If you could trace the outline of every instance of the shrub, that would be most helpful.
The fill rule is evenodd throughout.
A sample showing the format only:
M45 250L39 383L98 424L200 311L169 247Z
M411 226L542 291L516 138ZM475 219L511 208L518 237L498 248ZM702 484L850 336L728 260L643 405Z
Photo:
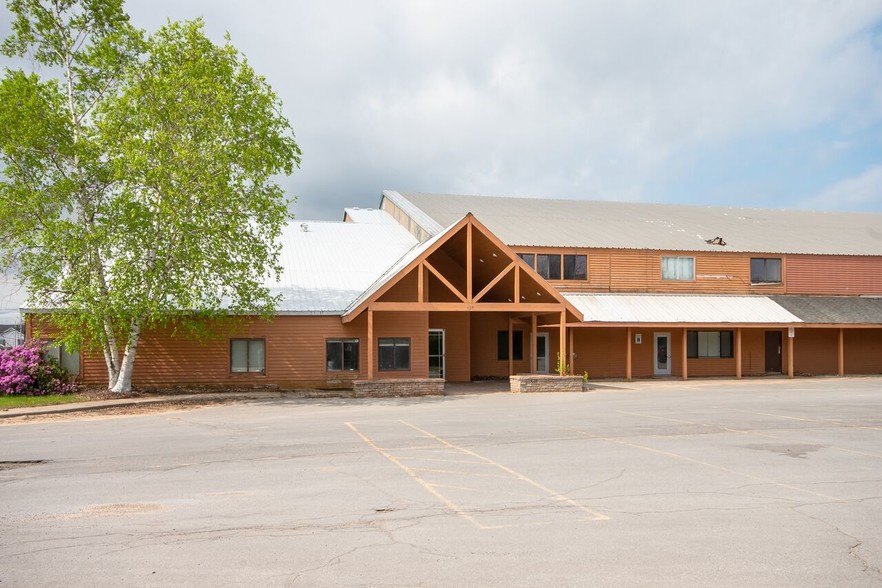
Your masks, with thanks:
M52 358L48 356L46 345L39 342L32 341L7 349L0 349L0 394L7 395L25 395L29 396L53 394L68 394L76 391L76 384L69 381L66 371Z

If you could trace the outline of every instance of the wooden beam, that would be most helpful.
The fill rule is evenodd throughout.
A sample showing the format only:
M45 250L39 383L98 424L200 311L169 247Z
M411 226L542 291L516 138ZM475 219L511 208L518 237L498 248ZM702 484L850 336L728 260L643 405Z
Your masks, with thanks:
M514 287L514 302L519 303L521 302L520 294L520 283L521 269L519 265L515 262Z
M842 378L845 374L845 366L844 343L844 328L840 328L838 335L838 375Z
M477 302L507 275L516 265L513 260L508 266L489 283L475 296L472 302ZM512 302L517 302L518 300L516 295Z
M736 379L742 379L742 332L741 328L735 328L735 345Z
M630 382L632 378L632 349L631 345L632 331L631 327L628 327L626 332L627 334L626 361L626 381Z
M376 311L468 311L519 312L553 313L561 311L561 305L557 303L541 303L533 304L523 303L519 304L513 303L477 303L455 302L375 302L370 305ZM356 316L348 316L343 318L344 324L353 321Z
M787 363L788 365L787 370L788 378L794 378L794 338L790 337L788 332L787 341L788 359Z
M456 288L426 259L422 264L429 270L452 292L463 302L468 302L467 298Z
M418 302L425 302L424 280L425 268L422 262L417 266L418 276Z
M559 337L560 342L559 346L560 360L562 363L566 363L567 357L566 324L566 312L564 309L561 313L561 317ZM564 375L563 370L558 375Z
M373 351L374 347L373 342L373 310L369 305L367 313L367 343L368 347L367 358L368 365L367 376L368 381L373 379L373 360L374 362Z
M513 364L513 322L511 317L509 315L508 320L508 372L509 376L512 376L514 371Z
M684 328L682 331L682 347L681 351L682 371L682 379L687 381L688 377L688 348L687 344L688 340L687 329Z
M530 352L531 360L531 364L530 373L532 374L536 373L536 364L537 360L536 356L537 338L537 316L535 313L531 313L531 348Z
M575 355L574 350L574 330L570 329L569 332L569 340L568 344L570 361L570 375L573 375L575 373L574 360Z
M467 234L466 245L466 292L468 301L472 302L473 292L473 226L472 226L471 217L466 227Z

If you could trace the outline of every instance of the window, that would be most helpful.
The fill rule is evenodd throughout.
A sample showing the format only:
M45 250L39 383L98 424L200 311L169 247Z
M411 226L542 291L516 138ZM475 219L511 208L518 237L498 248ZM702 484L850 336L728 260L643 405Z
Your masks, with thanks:
M535 255L531 253L518 253L517 255L528 265L535 270Z
M662 256L662 280L694 280L694 257L676 257Z
M326 340L326 361L327 371L359 371L359 339L336 339L336 340Z
M729 358L733 357L733 331L687 331L687 357L692 358Z
M262 339L231 339L230 345L231 371L235 373L265 373L265 341Z
M379 338L379 371L410 371L410 338Z
M80 355L79 351L69 352L63 344L55 344L51 342L47 350L47 355L52 358L70 375L79 375L80 369Z
M587 280L587 255L563 255L563 278L566 280Z
M561 255L541 254L536 255L536 270L544 279L557 280L561 279Z
M751 283L781 283L781 258L750 258L750 269Z
M508 361L508 330L497 331L497 359L501 361ZM512 331L513 360L518 361L523 359L523 331Z

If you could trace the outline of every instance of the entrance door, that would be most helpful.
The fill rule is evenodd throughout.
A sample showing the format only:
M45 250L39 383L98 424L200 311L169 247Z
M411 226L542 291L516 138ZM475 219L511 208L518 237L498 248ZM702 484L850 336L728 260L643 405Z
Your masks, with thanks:
M671 337L669 333L655 333L654 338L655 343L654 350L654 375L658 376L667 375L671 375Z
M765 371L768 373L782 373L782 335L781 331L765 331Z
M549 361L548 357L549 343L549 337L547 333L540 333L536 335L536 373L549 373Z
M430 378L445 378L445 352L444 329L430 329L429 332L428 374Z

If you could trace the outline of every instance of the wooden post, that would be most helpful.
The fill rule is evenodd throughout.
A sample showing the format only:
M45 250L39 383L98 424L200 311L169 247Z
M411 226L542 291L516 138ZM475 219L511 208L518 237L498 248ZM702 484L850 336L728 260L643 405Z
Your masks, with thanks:
M508 370L509 376L513 375L513 321L509 313L508 322Z
M566 326L566 312L565 310L561 312L560 321L560 330L559 334L560 344L559 348L560 360L562 363L566 363L567 357ZM565 375L565 370L561 370L559 375Z
M521 304L520 283L520 268L517 264L514 269L514 298L513 302L516 304Z
M838 375L842 378L845 374L845 367L844 344L844 328L840 328L838 335Z
M626 359L626 381L630 382L632 378L632 350L631 345L632 331L631 327L627 327L627 336Z
M576 330L571 328L569 331L569 340L568 344L570 361L570 375L574 375L575 371L574 360L575 356L574 339L574 331Z
M425 302L424 291L424 277L425 269L422 263L420 263L417 268L418 274L418 302Z
M788 355L788 369L787 367L788 378L794 378L794 338L789 336L789 331L787 339L788 341L787 347Z
M368 307L367 328L367 344L368 348L367 359L368 364L367 377L368 381L373 379L373 365L374 361L373 352L374 347L373 344L373 312L370 307Z
M683 337L681 354L682 362L682 379L687 381L688 377L688 352L687 341L688 343L687 329L684 328L682 331L682 339Z
M736 379L742 379L742 357L741 334L741 328L736 328L735 333L735 351L736 373Z
M530 373L532 374L536 373L536 366L537 360L536 356L537 340L537 317L535 313L531 313L531 364Z
M466 228L467 232L467 246L466 269L467 274L466 279L466 298L468 302L472 302L473 296L473 250L472 227L471 221L469 221Z

